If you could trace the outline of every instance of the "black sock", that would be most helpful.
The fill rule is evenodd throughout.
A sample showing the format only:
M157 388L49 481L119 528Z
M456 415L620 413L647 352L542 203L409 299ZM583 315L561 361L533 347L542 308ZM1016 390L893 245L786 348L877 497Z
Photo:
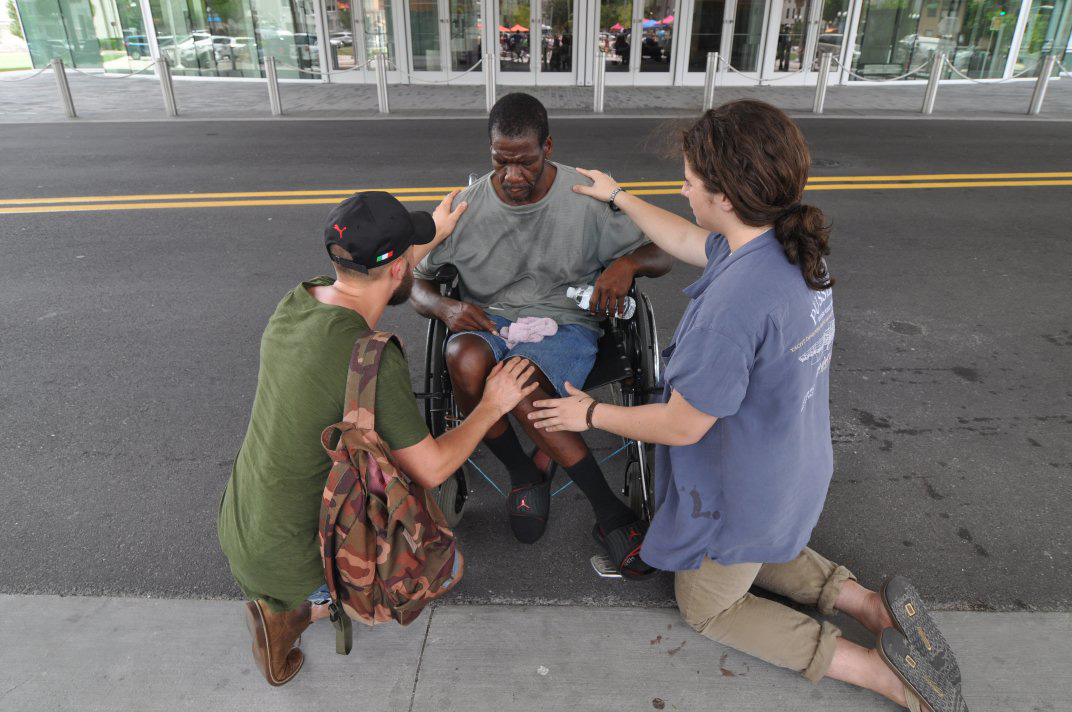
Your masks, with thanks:
M508 422L505 432L497 438L485 438L484 442L495 456L505 465L509 473L512 488L538 483L543 480L543 476L531 459L523 450L512 428Z
M585 495L593 508L597 522L606 531L610 531L633 521L637 517L612 491L593 455L589 452L585 457L573 466L565 468L569 476Z

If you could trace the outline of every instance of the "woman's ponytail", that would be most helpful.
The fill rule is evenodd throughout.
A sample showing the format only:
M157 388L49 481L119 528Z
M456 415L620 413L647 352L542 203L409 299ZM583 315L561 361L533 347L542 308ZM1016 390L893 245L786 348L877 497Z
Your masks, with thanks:
M830 225L826 223L824 213L817 207L795 203L780 214L774 222L776 236L781 243L785 254L789 261L799 266L807 286L814 290L820 291L833 286L834 280L828 271L824 257L830 253L829 242Z
M807 185L810 155L803 134L785 112L767 103L755 100L738 100L707 111L693 125L681 132L682 151L689 166L702 180L705 189L712 193L721 193L729 199L736 215L744 224L755 227L773 225L788 261L799 266L807 286L813 290L820 291L831 287L834 281L828 271L824 257L830 253L829 243L830 227L820 209L798 203Z

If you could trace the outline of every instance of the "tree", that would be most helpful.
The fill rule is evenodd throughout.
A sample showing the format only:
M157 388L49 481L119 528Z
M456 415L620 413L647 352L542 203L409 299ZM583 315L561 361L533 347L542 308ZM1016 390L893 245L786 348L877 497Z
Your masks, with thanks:
M15 4L15 0L8 0L7 5L8 13L11 20L11 24L10 33L17 37L24 40L21 24L19 20L18 12Z

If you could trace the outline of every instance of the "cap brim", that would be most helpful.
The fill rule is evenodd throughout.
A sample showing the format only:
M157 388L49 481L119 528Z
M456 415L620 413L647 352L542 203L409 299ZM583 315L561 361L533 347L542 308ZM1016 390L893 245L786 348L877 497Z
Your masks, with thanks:
M414 231L413 233L412 244L419 245L427 244L435 238L436 232L436 225L430 213L423 211L415 211L409 213Z

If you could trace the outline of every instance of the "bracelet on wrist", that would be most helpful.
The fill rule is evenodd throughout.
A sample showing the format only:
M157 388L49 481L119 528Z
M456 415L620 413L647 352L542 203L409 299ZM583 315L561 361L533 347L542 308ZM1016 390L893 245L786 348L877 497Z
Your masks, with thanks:
M599 404L599 401L592 399L592 401L588 407L586 414L586 424L588 429L594 429L592 419L595 407Z
M608 200L608 204L612 211L616 212L620 212L621 209L615 204L615 200L619 193L623 192L623 189L621 187L617 187L610 195Z

